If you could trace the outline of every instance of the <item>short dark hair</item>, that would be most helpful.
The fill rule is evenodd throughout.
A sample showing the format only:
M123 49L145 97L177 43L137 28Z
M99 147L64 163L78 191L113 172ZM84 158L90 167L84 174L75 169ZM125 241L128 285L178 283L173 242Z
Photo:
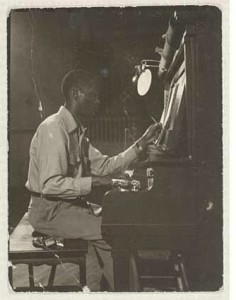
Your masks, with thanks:
M81 88L79 89L83 92L90 86L92 82L97 82L98 84L100 80L97 73L88 71L83 69L76 69L67 73L63 78L61 86L61 91L66 100L68 100L68 97L70 89L74 87Z

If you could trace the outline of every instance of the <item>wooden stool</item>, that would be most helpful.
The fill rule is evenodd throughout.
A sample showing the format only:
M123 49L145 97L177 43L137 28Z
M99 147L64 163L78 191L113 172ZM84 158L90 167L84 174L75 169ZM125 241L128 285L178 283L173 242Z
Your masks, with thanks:
M82 289L82 287L86 285L86 264L87 242L79 239L71 240L65 240L65 247L56 247L52 249L43 249L34 247L32 243L33 238L32 234L34 230L28 221L28 214L26 213L17 226L10 237L9 246L9 260L11 264L9 267L9 281L14 291L77 291ZM79 265L80 272L80 286L53 286L57 264L72 263ZM12 266L18 264L28 264L29 287L14 287L13 282L13 275ZM43 287L35 286L33 267L44 264L51 266L51 270L47 286Z
M134 291L152 291L156 290L161 291L189 291L189 284L188 279L186 273L184 261L182 256L180 252L173 251L155 250L137 250L137 253L131 257L130 264L130 274L132 274L131 283L132 283L131 290Z

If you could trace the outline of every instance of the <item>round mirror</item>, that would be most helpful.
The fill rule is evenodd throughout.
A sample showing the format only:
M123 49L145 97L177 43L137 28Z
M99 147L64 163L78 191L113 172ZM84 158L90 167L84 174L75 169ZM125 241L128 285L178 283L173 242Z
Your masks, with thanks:
M152 79L152 74L150 70L148 69L147 69L143 71L138 79L137 86L138 95L143 96L148 92L151 85Z

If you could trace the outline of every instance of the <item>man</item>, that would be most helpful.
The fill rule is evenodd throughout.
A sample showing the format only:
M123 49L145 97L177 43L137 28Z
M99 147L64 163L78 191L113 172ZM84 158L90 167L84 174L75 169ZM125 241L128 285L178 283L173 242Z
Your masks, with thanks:
M102 270L112 291L114 287L112 262L110 248L101 237L101 216L95 216L90 206L86 204L85 196L89 194L95 187L106 187L111 185L111 175L125 171L131 163L135 161L142 150L155 139L158 125L151 125L140 139L128 149L114 157L103 155L91 145L85 135L84 120L89 116L95 114L99 104L98 94L99 90L98 78L95 74L82 70L75 70L68 73L64 78L62 84L62 90L65 100L65 106L61 107L57 113L49 117L40 124L32 140L30 148L30 158L27 187L31 192L31 201L29 207L29 221L35 230L51 236L74 239L79 238L92 241L98 256L103 263Z

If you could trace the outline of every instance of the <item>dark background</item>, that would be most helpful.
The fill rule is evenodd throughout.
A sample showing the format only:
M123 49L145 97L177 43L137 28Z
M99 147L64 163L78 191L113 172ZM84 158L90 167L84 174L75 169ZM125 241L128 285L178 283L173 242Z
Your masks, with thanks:
M151 114L158 119L162 110L163 86L157 79L152 87L152 91L144 97L138 96L132 85L132 77L134 73L134 66L144 59L160 59L159 54L155 53L156 45L163 46L164 41L162 36L166 31L169 19L175 8L159 7L145 7L129 8L97 8L12 10L8 22L9 94L9 130L10 152L9 162L10 172L9 190L10 220L10 226L14 227L27 207L29 198L24 187L27 177L30 142L35 131L41 120L38 108L40 101L43 109L43 119L57 111L64 101L60 89L62 77L70 70L83 67L100 72L103 78L103 87L100 95L101 105L98 115L101 121L105 118L108 122L104 126L117 128L116 139L112 138L113 133L105 135L100 132L96 133L96 140L92 142L102 151L110 155L116 154L124 148L124 128L133 126L131 120L135 119L139 135L146 126L147 116ZM102 127L98 131L103 131Z

